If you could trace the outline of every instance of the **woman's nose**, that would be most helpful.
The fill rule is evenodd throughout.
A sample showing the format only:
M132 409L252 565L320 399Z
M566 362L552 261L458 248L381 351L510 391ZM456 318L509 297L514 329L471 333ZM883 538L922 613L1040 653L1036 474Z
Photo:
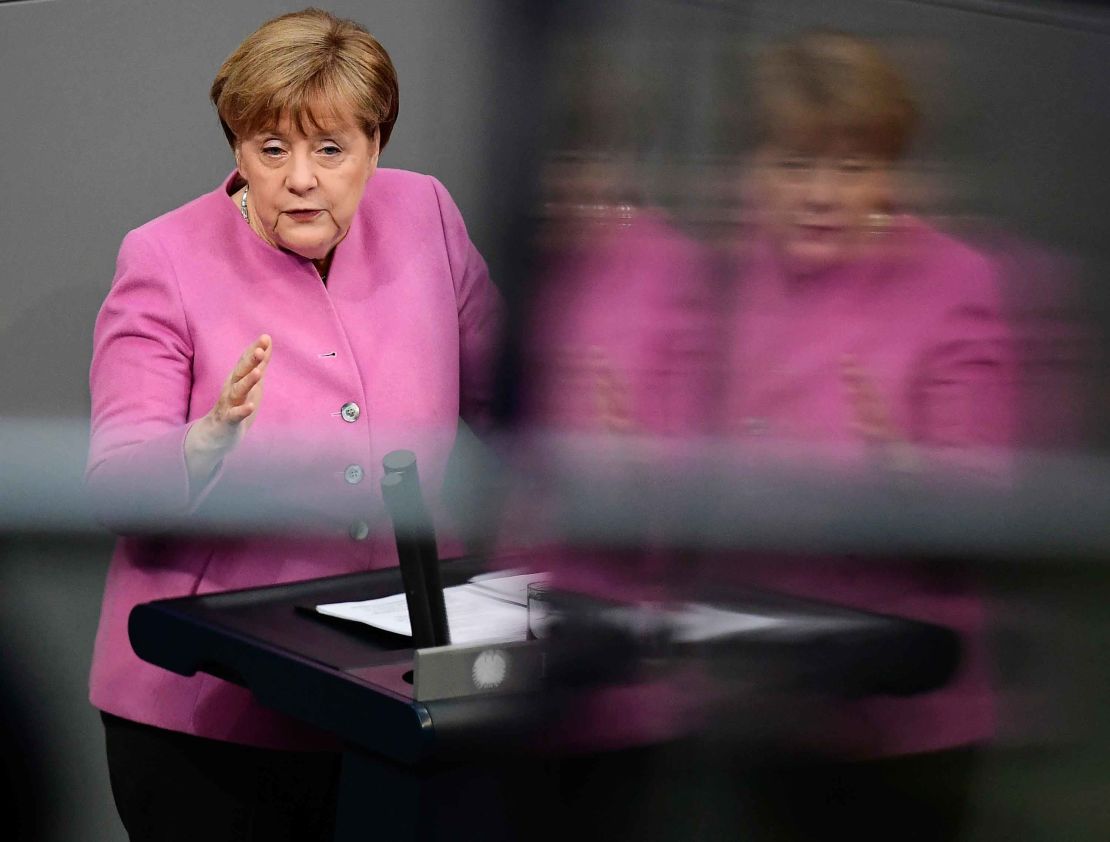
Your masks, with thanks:
M809 208L817 210L830 208L836 204L837 188L836 175L831 167L825 166L817 166L812 171L805 194L805 203Z
M309 156L297 155L293 154L291 157L286 175L286 186L293 193L302 194L314 188L317 182L314 165Z

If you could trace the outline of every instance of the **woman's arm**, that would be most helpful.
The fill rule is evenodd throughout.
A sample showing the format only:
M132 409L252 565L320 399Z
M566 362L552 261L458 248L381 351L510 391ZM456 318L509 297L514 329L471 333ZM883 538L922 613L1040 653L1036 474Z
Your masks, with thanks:
M1013 339L1003 316L997 281L988 261L970 253L937 287L937 295L943 297L930 318L930 326L901 387L903 395L883 396L873 384L865 362L854 358L842 359L841 374L854 413L856 432L883 453L889 466L906 469L933 468L998 477L1006 472L1015 436L1016 384ZM890 402L896 396L901 403Z
M930 459L942 467L966 474L997 478L1005 476L1008 471L1016 436L1016 379L1013 340L998 308L985 302L969 302L952 309L947 315L937 340L919 361L917 376L911 386L912 438L926 448Z
M441 183L432 179L439 207L458 309L460 365L460 415L472 429L480 432L489 427L493 384L493 365L504 314L501 296L491 280L485 262L471 241L459 210Z
M140 229L129 234L121 246L114 281L96 322L90 382L92 405L90 450L86 478L102 521L116 529L160 524L163 518L184 515L200 502L216 480L223 458L240 440L261 399L261 380L272 351L269 337L263 336L249 347L230 376L215 407L201 418L189 419L194 344L172 264L149 234Z

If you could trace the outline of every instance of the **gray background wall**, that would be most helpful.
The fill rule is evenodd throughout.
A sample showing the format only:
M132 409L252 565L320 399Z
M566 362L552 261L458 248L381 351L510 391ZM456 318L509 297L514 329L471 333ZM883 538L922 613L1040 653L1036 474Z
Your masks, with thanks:
M303 5L262 0L149 2L113 0L37 0L0 6L0 416L86 419L87 379L92 323L112 276L117 246L126 231L214 186L231 167L231 158L205 95L221 60L262 20ZM874 34L924 37L949 48L940 66L921 54L922 69L942 75L933 105L948 121L927 143L929 152L955 164L969 188L966 206L1079 256L1086 262L1085 300L1101 326L1107 312L1101 269L1107 262L1104 215L1110 205L1103 150L1107 136L1108 28L1093 4L1043 4L1063 15L1045 19L1032 3L940 3L864 0L850 3L787 2L699 3L681 12L700 25L763 34L821 22ZM108 536L81 539L26 535L0 542L0 648L42 736L42 763L49 773L49 840L123 840L110 800L97 719L85 701L86 673L110 541ZM504 212L500 153L485 129L514 120L494 95L514 66L498 40L508 0L370 0L327 4L332 11L363 21L390 50L401 78L401 118L382 164L431 172L447 184L462 209L476 242L497 269ZM1088 602L1059 599L1061 617ZM676 67L677 87L699 84ZM673 17L676 3L650 3Z

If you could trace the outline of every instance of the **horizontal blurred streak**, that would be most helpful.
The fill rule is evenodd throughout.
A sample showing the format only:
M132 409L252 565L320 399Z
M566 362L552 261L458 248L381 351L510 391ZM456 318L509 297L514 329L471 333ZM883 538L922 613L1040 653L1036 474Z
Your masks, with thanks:
M471 540L490 540L475 529L498 529L495 513L481 507L481 488L492 500L509 493L539 509L548 537L579 545L638 547L649 538L672 548L846 552L1043 563L1066 559L1102 562L1110 553L1110 463L1105 458L1027 453L1013 459L1007 479L957 478L936 473L822 469L817 459L768 459L733 443L707 440L676 442L630 436L553 435L495 441L494 452L523 454L505 474L483 457L460 459L442 501L445 508L475 513L461 531ZM81 422L9 421L0 426L0 531L8 534L101 532L82 478L86 448L86 428ZM96 501L96 511L136 532L324 534L357 510L350 507L323 514L317 506L299 507L295 495L260 486L252 493L239 482L235 493L213 495L216 502L193 515L170 518L166 512L146 511L121 488L113 499ZM306 480L305 468L272 463L266 466L267 481L293 486Z
M1110 24L1104 12L1096 7L1102 4L1098 1L1049 4L1019 0L912 0L915 4L936 7L940 10L964 11L996 16L1004 19L1017 20L1084 31L1110 33Z
M1110 547L1110 462L1090 457L1071 457L1029 453L1013 459L1008 479L951 476L940 472L896 472L884 469L846 471L797 456L776 461L732 443L705 441L680 444L627 439L618 446L603 437L551 436L534 450L544 466L533 473L559 511L554 527L561 539L584 545L639 546L650 532L651 541L685 548L842 552L1032 561L1061 558L1099 560Z
M20 418L16 419L0 419L0 532L17 534L43 532L79 534L104 531L95 518L83 479L88 446L88 422L83 420L59 420L51 418Z

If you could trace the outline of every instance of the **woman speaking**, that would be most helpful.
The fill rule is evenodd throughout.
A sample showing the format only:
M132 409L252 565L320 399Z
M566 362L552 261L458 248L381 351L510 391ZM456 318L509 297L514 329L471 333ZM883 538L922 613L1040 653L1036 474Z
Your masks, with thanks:
M211 509L230 494L303 503L311 513L313 537L121 537L108 574L90 681L92 703L104 713L111 786L130 839L330 839L338 758L327 738L257 705L247 691L209 675L182 677L140 661L129 646L126 621L133 606L154 599L277 583L396 564L392 543L376 534L381 455L400 446L416 450L425 479L441 476L459 420L480 420L486 389L486 369L500 313L499 297L447 191L432 177L377 167L399 111L396 72L386 51L363 27L314 9L274 18L248 37L220 67L210 93L235 158L235 170L218 188L130 232L121 246L113 284L96 323L91 373L92 419L88 482L99 501L128 500L148 517L186 517ZM292 488L262 481L275 460L304 477Z

